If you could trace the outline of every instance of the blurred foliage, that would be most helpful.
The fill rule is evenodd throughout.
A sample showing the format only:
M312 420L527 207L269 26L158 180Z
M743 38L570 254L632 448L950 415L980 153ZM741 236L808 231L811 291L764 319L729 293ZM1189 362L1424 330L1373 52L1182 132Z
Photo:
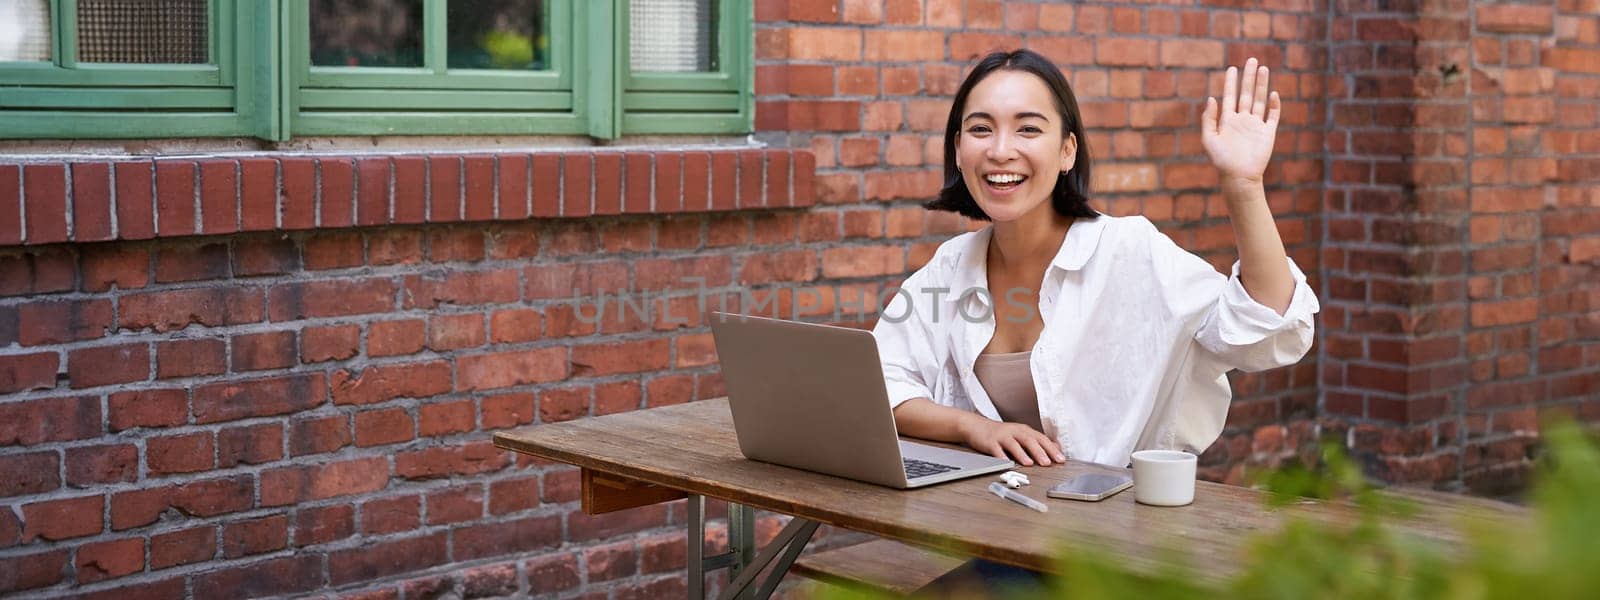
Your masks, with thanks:
M1103 553L1068 549L1060 554L1060 577L1051 577L1043 588L997 590L993 597L1031 598L1195 600L1215 598L1260 598L1396 600L1426 599L1507 600L1600 598L1600 446L1577 425L1566 421L1544 428L1545 454L1538 465L1530 500L1533 519L1524 527L1488 519L1460 523L1467 545L1449 556L1429 541L1404 534L1384 523L1410 514L1416 509L1393 496L1378 493L1337 444L1323 444L1321 460L1314 465L1297 465L1270 472L1257 480L1268 492L1268 506L1277 510L1309 498L1349 500L1360 517L1348 524L1319 523L1293 517L1281 530L1250 539L1245 569L1232 578L1214 584L1195 576L1177 549L1162 558L1162 572L1141 575L1124 569ZM872 598L871 594L829 587L820 596L827 599Z

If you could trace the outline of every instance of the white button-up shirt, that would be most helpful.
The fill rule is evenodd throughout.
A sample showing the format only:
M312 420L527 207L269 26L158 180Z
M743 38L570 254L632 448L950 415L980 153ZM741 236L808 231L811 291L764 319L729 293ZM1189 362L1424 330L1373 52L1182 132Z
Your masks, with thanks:
M1225 373L1232 369L1255 371L1294 364L1311 346L1318 302L1297 264L1288 261L1295 286L1291 302L1283 315L1254 301L1240 284L1238 262L1226 278L1201 258L1180 248L1143 217L1102 217L1075 221L1043 278L1037 304L1044 326L1029 359L1044 432L1057 440L1071 459L1126 466L1134 450L1177 449L1200 453L1220 435L1232 395ZM989 297L985 263L992 226L945 241L930 262L909 277L882 314L874 330L891 405L918 397L999 420L999 416L972 367L995 333L993 302L1006 302L1005 296Z

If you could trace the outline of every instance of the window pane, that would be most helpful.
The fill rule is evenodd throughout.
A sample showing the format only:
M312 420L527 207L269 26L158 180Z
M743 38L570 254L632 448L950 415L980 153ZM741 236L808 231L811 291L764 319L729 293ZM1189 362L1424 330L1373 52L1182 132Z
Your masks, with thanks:
M209 47L208 2L204 0L79 0L77 12L79 62L114 63L204 64L209 62Z
M420 67L424 64L423 47L423 0L311 0L310 5L310 57L312 65L321 66Z
M630 65L633 72L695 72L714 71L718 69L716 44L718 23L716 0L630 0Z
M450 0L447 12L448 40L448 69L490 69L547 70L549 46L544 3L540 0Z
M0 0L0 61L47 61L51 59L50 0Z

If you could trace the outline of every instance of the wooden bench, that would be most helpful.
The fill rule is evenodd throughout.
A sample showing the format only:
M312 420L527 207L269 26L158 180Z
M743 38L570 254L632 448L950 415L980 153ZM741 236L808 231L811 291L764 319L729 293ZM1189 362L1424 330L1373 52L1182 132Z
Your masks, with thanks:
M790 572L834 585L897 596L906 596L965 563L964 559L952 557L893 541L882 539L801 556L792 566Z

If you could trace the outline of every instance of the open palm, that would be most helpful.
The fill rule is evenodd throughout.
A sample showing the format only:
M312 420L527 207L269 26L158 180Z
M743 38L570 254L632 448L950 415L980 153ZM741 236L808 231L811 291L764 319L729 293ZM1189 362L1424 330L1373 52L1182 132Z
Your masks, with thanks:
M1269 92L1268 82L1269 72L1265 66L1259 66L1254 58L1249 58L1240 78L1235 67L1226 70L1224 89L1220 107L1216 98L1208 98L1201 120L1202 143L1211 160L1225 178L1260 180L1270 159L1281 110L1281 103L1277 92Z

